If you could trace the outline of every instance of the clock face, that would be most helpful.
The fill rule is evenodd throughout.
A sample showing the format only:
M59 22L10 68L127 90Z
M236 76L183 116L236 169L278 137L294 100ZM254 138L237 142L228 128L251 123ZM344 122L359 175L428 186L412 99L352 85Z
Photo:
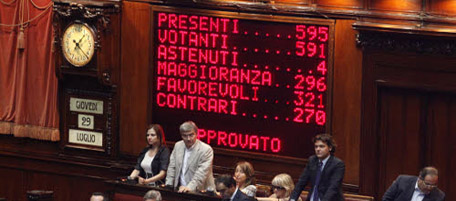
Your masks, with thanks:
M74 23L67 27L67 28L64 32L62 40L62 48L63 54L67 61L76 67L80 67L84 66L90 62L94 54L95 46L94 33L91 28L84 24L78 23Z

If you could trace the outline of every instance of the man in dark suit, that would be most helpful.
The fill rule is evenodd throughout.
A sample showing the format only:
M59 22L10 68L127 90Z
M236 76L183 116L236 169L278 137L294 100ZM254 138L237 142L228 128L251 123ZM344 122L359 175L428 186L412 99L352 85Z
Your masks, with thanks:
M381 201L445 201L445 193L437 188L438 176L438 170L433 167L425 167L420 171L419 176L401 175L397 178L385 193Z
M215 183L217 192L219 192L221 197L223 201L255 201L257 200L253 198L248 196L236 187L236 182L232 176L228 175L224 174L226 175L222 175L217 178L216 177Z
M344 200L341 188L345 170L345 166L343 161L333 155L336 149L336 145L330 134L320 134L315 136L313 140L315 148L315 154L308 159L308 163L300 177L299 180L290 197L290 201L296 201L305 187L310 181L310 189L308 194L307 201L342 201Z

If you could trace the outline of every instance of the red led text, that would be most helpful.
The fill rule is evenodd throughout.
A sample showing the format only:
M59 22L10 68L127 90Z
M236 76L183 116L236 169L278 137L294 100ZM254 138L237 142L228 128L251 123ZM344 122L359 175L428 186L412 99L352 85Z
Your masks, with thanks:
M270 152L276 153L280 152L282 148L281 141L279 138L265 136L261 136L252 134L244 134L233 132L221 131L201 129L198 129L198 133L197 137L201 140L206 142L208 144L221 146L225 147L236 148L240 148L246 150Z
M268 86L272 86L272 73L269 71L233 68L226 67L212 66L200 65L196 64L178 63L174 62L158 61L157 70L157 74L160 75L193 79L206 80L224 82L228 82L246 84Z
M194 30L214 32L219 32L228 33L226 32L234 33L238 33L238 20L236 19L222 18L203 16L187 15L183 14L165 13L158 13L158 28L178 29L183 30Z

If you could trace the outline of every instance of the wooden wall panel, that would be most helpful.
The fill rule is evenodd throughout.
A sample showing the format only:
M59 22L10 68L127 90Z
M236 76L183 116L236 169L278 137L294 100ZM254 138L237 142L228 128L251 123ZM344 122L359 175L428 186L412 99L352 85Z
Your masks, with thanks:
M150 57L151 59L151 14L150 5L143 3L139 3L124 1L122 9L122 24L121 45L122 49L121 62L121 80L120 127L120 152L126 154L137 155L145 145L145 132L151 115L148 107L150 99L150 93L149 85L150 75L147 73L151 67Z
M307 5L311 3L311 0L276 0L273 2L277 3L292 4L298 4Z
M101 180L76 177L59 175L55 174L48 174L36 172L27 172L26 180L24 183L26 187L26 190L47 190L54 191L54 201L63 200L89 200L92 192L103 192L107 191L107 188ZM23 191L22 195L26 195Z
M5 198L8 200L15 200L24 199L26 195L22 193L25 192L25 186L21 185L24 180L24 174L22 171L8 168L1 167L0 170L0 175L1 179L0 186L0 196L1 198ZM21 196L22 194L24 198L20 198Z
M0 197L4 197L8 200L21 201L26 201L26 192L30 190L47 190L54 191L54 200L89 200L91 193L96 191L105 192L107 189L103 181L107 179L113 179L119 173L113 173L110 169L92 164L88 164L81 162L77 164L55 157L48 156L51 160L42 158L42 153L35 153L26 157L15 154L11 155L1 151L0 158ZM29 144L29 148L33 147L37 148L36 146Z
M359 185L359 161L361 108L360 110L361 99L362 51L356 46L355 39L356 33L351 26L354 22L353 20L336 20L336 28L334 60L333 101L332 112L332 132L339 147L335 155L344 160L346 167L345 182L354 185Z
M329 6L337 8L363 8L364 6L364 0L315 0L315 3L319 6Z
M110 21L111 25L109 30L107 30L107 34L103 35L101 44L103 44L102 48L107 50L105 54L101 54L98 60L100 64L99 71L99 77L102 77L104 72L105 73L109 74L110 78L109 80L112 84L117 85L119 84L120 74L119 69L120 71L120 41L119 41L121 29L120 28L120 24L121 14L117 13L110 16Z
M361 170L360 179L361 192L373 195L379 200L396 177L400 174L406 174L417 175L419 170L425 166L432 165L440 169L441 189L447 193L447 200L456 200L456 195L449 187L455 185L453 173L449 170L454 168L455 163L448 159L453 157L455 140L454 127L455 116L450 112L455 110L456 85L454 81L456 77L456 57L421 53L422 49L416 49L417 53L403 53L396 51L390 46L382 50L373 51L371 46L367 45L364 53L363 92L363 113L362 123L363 127L361 136L362 142L361 163L366 170ZM418 37L415 42L423 40L427 42L425 37ZM386 38L377 37L376 42ZM401 37L413 37L408 34ZM437 50L438 44L431 50ZM375 46L379 48L383 46Z
M413 12L420 12L422 9L422 0L369 0L368 9L371 10L391 11L398 12L408 12L406 13Z
M434 14L441 15L455 16L456 14L456 1L450 0L427 0L427 12Z
M378 120L379 128L378 135L380 139L380 162L379 188L379 192L385 192L386 190L399 174L405 174L416 175L422 165L422 154L419 153L422 148L421 125L420 117L421 97L419 93L414 93L407 90L403 90L387 88L382 88L379 92L379 110L380 116Z
M454 191L454 187L456 179L456 174L453 173L456 168L456 160L454 160L454 155L456 152L456 95L455 93L437 93L431 95L429 100L427 122L428 122L427 133L431 134L427 140L426 138L426 146L429 147L430 151L426 153L426 160L429 165L435 165L439 170L439 188L445 191L447 196L446 200L456 200L456 192Z
M456 94L448 93L419 91L401 88L382 87L379 91L379 102L380 106L379 129L378 135L380 139L380 169L378 179L379 185L378 190L380 197L384 193L398 175L402 174L417 175L420 169L425 166L435 166L439 171L440 176L439 187L447 193L447 199L451 200L455 198L456 194L451 190L455 176L452 171L456 164L453 160L448 160L455 151L454 144L456 141L455 134L456 124L453 123L456 119L454 112L456 112Z
M363 52L363 80L362 84L363 86L362 91L361 132L360 141L362 142L360 146L360 163L364 167L360 169L360 193L370 195L377 196L377 175L372 172L376 172L379 165L377 158L379 157L378 153L379 151L377 138L375 130L376 126L375 120L376 116L371 114L376 114L377 104L376 100L377 98L377 87L374 81L374 70L372 67L375 62L376 55L369 52Z

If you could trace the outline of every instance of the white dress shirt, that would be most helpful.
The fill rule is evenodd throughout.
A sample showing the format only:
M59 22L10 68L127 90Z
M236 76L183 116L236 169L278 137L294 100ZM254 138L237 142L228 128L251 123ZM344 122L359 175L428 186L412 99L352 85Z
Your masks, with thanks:
M416 183L413 195L411 201L422 201L424 198L425 194L419 189L418 185L418 181L417 179L417 183Z
M185 176L184 176L186 172L188 165L188 160L192 153L194 149L196 143L189 148L185 147L185 149L183 161L180 177L180 185L183 186L187 186L188 182L191 182L185 180Z

